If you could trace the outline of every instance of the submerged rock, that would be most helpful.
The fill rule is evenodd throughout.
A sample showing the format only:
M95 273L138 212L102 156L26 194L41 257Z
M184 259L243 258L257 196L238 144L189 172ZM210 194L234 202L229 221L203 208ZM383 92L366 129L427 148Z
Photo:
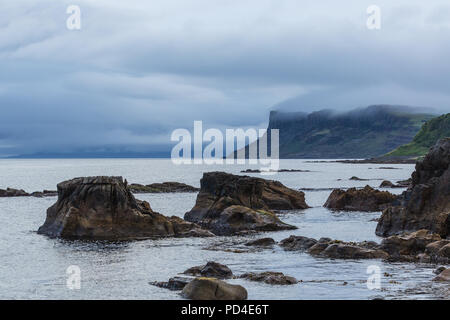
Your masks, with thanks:
M58 184L58 201L47 210L47 217L44 224L39 228L38 233L47 235L51 237L116 240L174 236L213 236L210 232L202 229L195 224L187 222L177 217L170 218L153 211L148 202L136 200L121 177L87 177L83 178L77 178Z
M274 285L290 285L298 283L298 281L295 277L287 276L280 272L273 272L269 271L267 272L256 273L252 272L243 274L238 277L252 281L261 282Z
M135 184L130 184L129 187L132 193L174 193L179 192L177 193L188 192L196 192L200 189L183 183L175 182L164 182L162 183L155 183L147 185Z
M380 236L387 236L401 233L407 231L415 231L421 229L427 229L444 237L450 236L450 138L446 138L439 141L429 152L422 161L417 162L415 170L412 176L412 186L400 196L401 197L384 211L377 226L376 234Z
M324 205L324 207L335 210L354 211L364 211L368 212L377 211L381 211L396 199L396 196L386 191L380 191L368 186L367 186L362 189L351 188L345 191L340 189L335 189L330 195Z
M222 172L210 172L204 174L201 180L201 187L194 208L185 214L184 219L196 223L218 235L231 235L251 231L271 231L293 229L297 228L284 223L270 210L308 209L303 192L290 189L278 182L254 177L234 175Z
M243 287L239 285L235 285L229 284L223 281L213 278L209 278L202 277L194 279L190 282L183 288L182 292L182 296L188 299L197 300L243 300L247 299L248 295L247 290Z
M209 261L206 265L192 267L183 272L185 274L196 276L208 277L212 277L220 279L228 279L233 277L233 274L231 270L228 266L213 261Z

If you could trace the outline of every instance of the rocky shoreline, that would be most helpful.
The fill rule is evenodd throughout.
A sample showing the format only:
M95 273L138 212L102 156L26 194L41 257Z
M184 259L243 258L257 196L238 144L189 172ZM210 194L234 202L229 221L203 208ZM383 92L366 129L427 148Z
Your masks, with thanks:
M281 210L299 212L309 208L303 192L291 189L276 181L222 172L205 172L201 180L199 189L182 183L170 182L149 185L129 184L121 177L81 177L59 183L56 191L37 192L30 194L23 190L13 189L0 190L0 196L9 197L33 196L37 197L58 196L57 202L47 210L47 218L37 232L53 238L91 240L130 240L169 237L205 237L243 235L267 231L292 230L298 228L281 221L277 214ZM245 242L246 252L256 252L278 246L286 251L304 252L321 259L380 259L385 261L439 264L449 265L450 259L450 139L443 139L437 143L423 159L417 163L411 179L397 182L383 181L379 188L408 188L399 196L367 186L363 188L334 189L323 206L331 210L369 212L382 211L375 233L384 238L380 243L370 241L348 242L326 238L317 239L293 235L278 242L268 237ZM227 266L214 262L209 262L204 265L193 267L166 282L151 283L157 286L173 290L180 290L183 297L191 299L247 299L247 292L244 287L227 283L225 279L243 279L279 285L289 285L299 283L297 279L275 271L259 272L248 271L236 277ZM195 205L183 217L168 217L152 210L148 202L136 199L132 193L166 193L170 192L198 192ZM442 267L434 281L449 281L449 270Z
M163 182L161 183L155 183L146 185L138 184L134 183L129 185L130 191L135 194L156 193L191 193L198 192L200 189L183 183L177 182ZM36 197L40 198L45 197L53 197L58 196L58 191L50 190L46 190L29 193L21 189L8 188L6 189L0 189L0 197ZM124 182L128 185L126 181Z

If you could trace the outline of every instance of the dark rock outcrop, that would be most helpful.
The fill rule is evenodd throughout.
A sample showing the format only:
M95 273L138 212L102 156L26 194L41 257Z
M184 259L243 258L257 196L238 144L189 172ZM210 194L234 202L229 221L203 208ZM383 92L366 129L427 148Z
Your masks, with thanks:
M211 277L221 279L228 279L233 277L233 274L231 270L228 266L213 261L209 261L206 265L191 267L182 273L195 276L207 277Z
M175 236L211 236L212 234L196 225L175 217L170 218L153 211L148 202L136 200L121 177L87 177L83 178L77 178L58 184L58 201L47 210L47 217L44 224L39 228L38 233L54 237L85 239L100 239L115 240Z
M377 226L376 234L382 236L387 236L401 233L407 231L415 231L421 229L427 229L444 237L450 236L450 137L439 141L430 151L422 161L417 162L415 170L412 176L412 186L400 196L401 197L384 211Z
M405 188L405 186L403 185L395 184L388 180L384 180L380 185L379 187L382 188Z
M303 251L308 249L317 243L318 241L312 238L305 237L301 236L293 236L293 235L288 238L282 240L279 245L285 250L288 251Z
M199 191L199 188L194 187L183 183L175 182L164 182L162 183L155 183L147 185L135 184L130 184L129 186L131 193L179 193L188 192L190 193Z
M305 251L312 255L336 259L386 259L389 255L384 251L383 251L377 243L365 241L363 242L345 242L328 238L322 238L318 240L311 238L299 236L291 236L285 239L280 242L280 246L284 248L287 251Z
M270 238L261 238L259 239L253 240L246 243L244 244L247 246L254 246L267 247L272 246L276 243L274 239Z
M345 191L340 189L333 190L323 207L335 210L354 211L365 211L369 212L374 211L380 211L384 209L396 199L396 196L386 191L379 191L367 185L365 188L361 189L351 188Z
M155 285L155 286L167 289L174 291L181 290L191 281L193 280L192 278L184 277L177 277L179 276L171 278L166 282L150 282L151 285Z
M235 285L229 284L221 280L213 278L209 278L201 277L193 280L184 287L182 291L182 296L185 298L195 300L243 300L247 299L248 295L247 290L243 287L239 285Z
M394 257L409 256L415 256L420 253L424 252L428 244L441 240L441 237L437 234L433 234L426 230L420 230L412 233L406 234L400 236L396 235L384 239L381 243L381 248L392 256Z
M21 189L7 188L6 190L2 189L0 189L0 197L19 197L30 196L28 193Z
M38 197L40 198L45 197L56 196L58 191L54 191L46 190L29 193L21 189L8 188L6 189L0 189L0 197Z
M252 272L243 274L237 278L241 278L246 279L251 281L262 282L273 285L290 285L298 283L297 279L293 277L282 274L284 273L278 272L274 272L269 271L265 272L257 273Z
M308 208L304 198L304 193L290 189L278 182L254 177L234 175L222 172L210 172L204 174L201 180L201 187L194 208L185 214L185 220L196 223L218 235L230 235L252 231L271 231L293 229L297 228L281 222L271 210L281 210L304 209Z

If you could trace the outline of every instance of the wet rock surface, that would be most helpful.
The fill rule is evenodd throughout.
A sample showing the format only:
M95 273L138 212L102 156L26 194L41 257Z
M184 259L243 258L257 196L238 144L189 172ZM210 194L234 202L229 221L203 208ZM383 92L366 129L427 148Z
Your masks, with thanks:
M210 230L217 235L230 235L248 232L263 231L271 231L295 229L296 227L283 223L271 210L283 210L304 209L308 208L302 192L290 189L278 182L254 177L234 175L222 172L210 172L204 174L201 180L201 189L197 197L196 203L193 209L185 214L185 220L197 223L203 227Z
M395 184L388 180L384 180L380 185L379 187L382 188L405 188L405 186L404 185L396 184Z
M308 249L317 243L318 241L312 238L305 237L301 236L289 236L291 237L282 240L279 245L285 250L288 251L303 251Z
M259 282L263 282L267 284L276 285L290 285L298 283L297 279L293 277L285 275L280 272L276 272L268 271L266 272L256 273L254 272L246 273L239 276L238 278L246 279L247 280Z
M323 207L335 210L352 211L365 211L367 212L380 211L384 209L396 199L396 196L386 191L380 191L368 186L367 186L362 189L351 188L345 191L340 189L333 190Z
M388 254L380 248L380 245L374 242L369 241L359 242L346 242L338 240L333 240L329 238L322 238L318 240L311 238L299 236L291 236L281 241L280 242L280 246L287 251L298 251L307 252L312 255L336 259L384 259L388 258Z
M246 243L245 244L246 246L250 246L265 247L272 246L276 243L274 239L270 238L261 238L259 239L253 240Z
M194 276L211 277L222 279L229 279L233 277L233 274L231 270L228 266L212 261L211 261L204 265L192 267L182 273Z
M376 228L376 234L380 236L388 236L405 232L415 231L421 229L427 229L444 237L450 236L450 137L439 141L429 152L422 161L417 162L415 169L412 175L412 186L406 191L384 211Z
M175 276L177 277L170 278L167 282L150 282L151 285L155 285L155 286L167 289L174 291L182 290L189 282L193 280L192 278Z
M235 285L229 284L221 280L213 278L200 277L193 280L186 285L183 289L181 295L185 298L195 300L243 300L247 299L248 295L247 290L243 287L239 285Z
M439 273L433 280L434 281L439 281L450 282L450 268L448 269L446 269Z
M183 183L175 182L164 182L162 183L155 183L146 185L138 184L130 184L129 186L131 193L187 193L198 192L200 189Z
M170 218L153 211L148 202L135 199L131 192L123 181L122 177L86 177L69 180L58 184L58 201L47 210L47 217L44 224L39 228L38 233L54 237L82 239L96 239L113 240L136 239L172 236L213 236L210 232L202 229L195 224L187 222L180 218L174 217Z

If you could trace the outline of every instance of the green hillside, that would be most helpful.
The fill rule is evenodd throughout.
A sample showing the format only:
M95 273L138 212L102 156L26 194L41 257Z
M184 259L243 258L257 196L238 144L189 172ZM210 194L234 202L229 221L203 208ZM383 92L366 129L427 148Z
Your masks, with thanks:
M394 149L411 141L425 122L433 118L430 114L417 113L411 108L398 106L377 105L342 113L324 110L308 114L300 113L272 111L270 115L269 129L280 129L280 158L310 158L323 159L339 158L343 159L368 158L381 156Z
M448 113L435 118L431 119L424 124L411 143L405 144L386 154L386 157L419 157L424 155L428 152L429 148L435 144L440 138L450 137L450 113Z

